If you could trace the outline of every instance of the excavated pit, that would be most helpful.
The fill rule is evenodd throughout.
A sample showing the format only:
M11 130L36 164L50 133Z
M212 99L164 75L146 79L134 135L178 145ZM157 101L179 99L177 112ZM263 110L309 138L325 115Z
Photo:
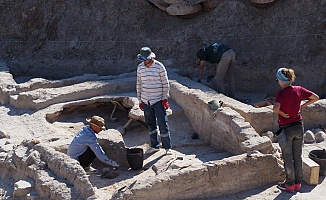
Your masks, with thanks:
M60 199L205 199L227 195L275 183L284 179L284 173L277 153L279 149L271 133L277 130L276 117L269 106L258 108L241 102L218 93L206 86L168 70L171 88L169 119L173 149L173 155L166 155L161 151L150 156L145 155L142 170L130 170L125 155L125 147L148 149L148 135L143 120L143 112L139 109L135 91L136 77L134 73L103 77L95 75L87 75L59 80L31 79L18 84L3 66L1 75L1 114L2 118L0 143L1 179L13 182L24 181L32 185L23 190L17 186L8 186L6 191L1 194L3 198L19 197L23 198ZM94 115L103 116L109 129L99 135L99 141L108 156L119 161L122 167L119 176L114 179L102 179L100 174L86 174L76 161L69 158L65 153L72 138L86 122L85 118ZM307 130L321 126L325 127L325 114L326 100L322 99L302 111ZM217 110L210 110L208 103L212 98L224 101L223 107ZM309 151L317 146L326 148L325 142L305 144L304 156L308 156ZM101 171L105 167L98 160L93 165ZM198 134L199 139L192 139L192 134Z

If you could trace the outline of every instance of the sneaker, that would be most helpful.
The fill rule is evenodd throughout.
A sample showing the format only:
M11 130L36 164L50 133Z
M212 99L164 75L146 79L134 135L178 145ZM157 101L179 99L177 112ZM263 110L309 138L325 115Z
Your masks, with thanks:
M145 155L152 154L157 152L161 149L157 148L154 148L152 147L148 149L145 153Z
M165 149L165 155L172 155L172 150L170 149Z
M290 186L287 185L283 182L279 182L281 183L278 183L277 187L281 190L293 193L294 191L294 185L290 185Z
M90 166L86 167L84 169L87 174L92 173L96 173L97 171L98 170Z
M294 190L299 192L301 188L301 183L296 183L298 184L294 184Z

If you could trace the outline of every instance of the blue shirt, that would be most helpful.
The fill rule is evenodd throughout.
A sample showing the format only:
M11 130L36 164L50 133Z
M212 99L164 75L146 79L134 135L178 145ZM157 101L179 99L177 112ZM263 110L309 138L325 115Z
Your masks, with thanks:
M107 157L105 153L99 144L96 136L92 129L91 129L89 125L87 125L82 128L76 135L70 144L68 148L67 155L68 155L72 158L78 160L78 157L84 153L87 149L89 146L99 160L106 164L114 166L115 166L119 165L114 161Z

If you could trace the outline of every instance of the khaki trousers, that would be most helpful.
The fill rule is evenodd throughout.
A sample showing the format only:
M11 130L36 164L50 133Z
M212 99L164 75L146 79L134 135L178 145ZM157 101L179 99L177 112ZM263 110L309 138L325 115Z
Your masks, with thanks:
M228 51L224 52L219 63L217 63L216 68L216 72L215 76L212 80L215 86L215 90L220 93L222 93L229 96L233 98L235 93L235 87L234 72L235 58L235 54L233 50L229 49ZM228 82L229 88L229 94L226 94L225 90L224 79L225 75L227 75Z

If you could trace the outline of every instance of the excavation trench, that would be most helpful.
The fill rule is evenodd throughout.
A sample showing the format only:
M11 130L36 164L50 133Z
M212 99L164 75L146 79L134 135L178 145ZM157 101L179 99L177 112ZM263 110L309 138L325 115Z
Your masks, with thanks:
M16 188L13 193L17 196L34 195L40 198L83 199L91 199L97 197L103 199L192 199L216 197L271 184L284 179L284 173L276 154L278 148L271 135L266 134L277 131L276 116L269 106L258 108L220 94L206 86L198 83L169 71L170 85L170 102L169 121L174 155L166 155L161 151L149 156L145 154L143 166L140 170L131 170L126 157L126 148L140 148L147 150L149 138L143 118L143 112L139 109L135 91L135 73L106 77L88 75L55 81L50 81L43 79L32 79L18 85L7 72L3 72L6 78L2 80L1 99L3 106L1 110L4 121L11 121L10 125L2 126L1 135L1 158L2 178L12 177L13 181L26 180L34 186L25 194ZM103 116L109 129L99 135L99 142L108 156L119 161L122 167L119 176L114 179L101 178L100 174L86 174L76 161L69 158L66 154L67 148L74 135L86 124L85 118L94 115ZM325 100L321 100L304 111L307 127L326 126L321 118L325 119ZM207 103L213 99L224 101L223 107L212 111ZM101 171L105 166L96 160L93 165ZM199 139L192 139L194 134L198 135Z

